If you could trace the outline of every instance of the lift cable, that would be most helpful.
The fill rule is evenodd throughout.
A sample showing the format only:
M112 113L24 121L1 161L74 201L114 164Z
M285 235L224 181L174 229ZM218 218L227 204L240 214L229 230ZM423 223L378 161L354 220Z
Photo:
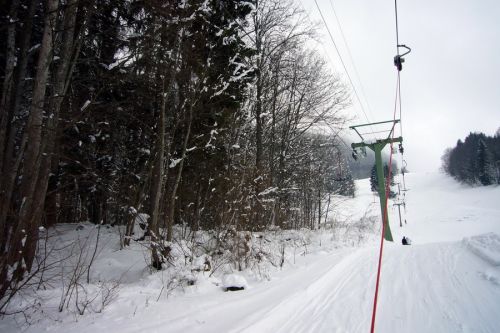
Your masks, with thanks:
M399 45L399 32L398 21L397 0L394 0L395 5L396 35L396 42L397 54L394 58L394 63L397 68L397 83L396 87L394 111L393 119L395 120L398 106L399 103L399 114L401 137L402 135L401 104L400 72L402 69L402 64L404 60L403 56L409 53L412 50L405 45ZM383 250L385 229L388 211L388 196L387 194L385 204L383 217L382 230L379 253L376 283L373 307L370 333L375 333L375 325L377 305L381 270ZM389 170L386 181L386 193L390 193L390 182L392 167L393 144L391 139L390 149ZM401 46L408 50L402 56L399 51ZM400 143L400 152L402 156L404 151L402 146ZM404 188L406 191L406 187L404 183L404 172L403 175L403 180ZM394 131L391 133L394 138Z
M368 123L370 121L359 96L356 88L353 82L345 64L336 43L323 15L322 11L317 2L317 0L314 0L314 1L319 12L322 20L334 47L342 65L345 72L352 87L357 100L364 115Z
M339 29L342 39L346 48L349 59L352 65L353 71L354 69L354 74L359 84L361 94L366 104L368 111L369 116L373 119L373 114L371 111L370 103L366 97L363 84L356 66L354 61L352 55L350 48L344 33L342 27L341 23L338 17L332 1L333 0L329 0L329 2Z
M321 119L327 127L331 130L333 135L333 139L339 139L342 144L347 148L350 149L350 147L344 140L340 135L341 129L339 130L334 129L327 120L324 116L320 115L320 113L314 109L312 110L315 112L319 119Z
M314 110L316 114L332 132L334 139L339 139L346 148L351 149L350 147L340 135L341 130L337 130L332 127L327 120L316 111ZM309 13L303 4L302 0L300 0L299 3L307 17L308 21L312 24L313 22L311 18ZM334 65L333 61L326 49L324 44L321 44L326 55L331 64ZM336 48L336 45L325 21L323 18L323 22L329 33L333 43ZM368 101L364 95L366 105L367 103L368 108L370 107ZM360 83L361 88L363 89L361 82L358 74L357 78ZM359 103L361 107L363 107L358 96L357 98ZM356 93L354 86L351 80L351 84L353 87L353 89ZM345 69L350 80L350 78L348 73L344 65L344 71ZM352 63L354 69L356 70L354 63ZM365 114L365 118L368 119L366 113ZM340 55L338 49L337 51L340 58ZM348 48L347 44L344 38L344 44L345 42ZM350 61L352 62L352 56ZM341 59L343 64L342 57ZM338 20L337 18L337 22L339 22ZM340 22L339 25L340 28ZM316 5L317 7L317 2ZM333 9L333 4L332 7ZM320 13L321 15L321 10Z
M399 28L398 17L397 0L395 0L394 4L395 20L396 44L397 59L401 62L404 62L404 60L401 60L400 47L403 47L409 50L404 54L408 54L411 50L405 45L399 45ZM401 85L400 72L402 68L398 67L398 89L397 93L399 100L399 109L400 129L400 133L403 137L402 106L401 89ZM406 191L405 174L405 169L403 169L403 164L404 158L403 160L404 149L402 145L400 145L401 161L401 168L402 166L401 174L403 185L403 190ZM400 62L400 66L402 65Z
M382 228L380 244L379 253L377 273L375 292L374 299L372 315L371 326L371 333L375 333L375 324L378 296L380 279L381 269L383 250L385 230L387 221L388 213L388 203L389 195L386 195L384 206L384 210ZM393 142L391 139L390 144L390 154L387 179L386 178L385 184L386 188L385 189L386 193L390 193L390 181L392 169L392 158ZM396 117L398 102L398 94L397 94L399 83L399 73L398 71L397 81L395 103L394 108L393 121L395 121ZM394 140L394 130L390 134Z

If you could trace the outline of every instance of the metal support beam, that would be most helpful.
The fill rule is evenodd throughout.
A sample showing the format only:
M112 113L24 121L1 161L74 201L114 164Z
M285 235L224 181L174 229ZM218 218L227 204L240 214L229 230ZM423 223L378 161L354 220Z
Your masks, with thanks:
M385 180L381 152L386 144L384 143L380 143L368 146L375 152L376 164L376 169L377 173L379 194L380 202L381 214L385 228L384 238L388 241L393 241L393 239L390 227L388 213L385 208L388 194L386 191Z
M404 226L402 225L401 212L401 205L403 205L403 203L396 203L393 205L398 206L399 219L400 223L400 227Z
M393 241L393 237L390 229L388 211L386 215L386 200L388 193L386 193L385 179L384 175L382 157L381 153L385 146L389 144L397 142L401 143L403 140L402 136L397 138L389 138L376 141L372 143L359 142L361 143L352 143L351 146L354 149L363 147L367 147L374 151L375 155L377 176L378 180L378 188L380 203L381 214L385 227L384 238L388 241ZM356 125L351 128L355 130Z

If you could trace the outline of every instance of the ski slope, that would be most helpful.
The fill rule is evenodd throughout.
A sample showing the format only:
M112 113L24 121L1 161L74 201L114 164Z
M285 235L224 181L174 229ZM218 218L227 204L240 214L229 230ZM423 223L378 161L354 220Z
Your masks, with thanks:
M406 177L407 195L406 224L400 229L397 212L391 204L390 221L396 243L385 242L376 326L376 332L500 332L500 186L469 188L441 174L431 174L410 174ZM235 292L223 292L206 281L201 281L196 290L155 302L161 283L156 274L139 283L132 283L120 291L119 299L108 306L102 313L64 319L60 322L47 319L26 328L26 332L141 332L250 332L368 332L370 328L378 250L378 240L373 240L359 247L343 248L328 252L322 251L306 256L298 256L295 266L272 275L269 281L250 284L247 290ZM368 179L357 182L357 198L342 203L342 214L360 216L367 214L378 214L378 202L369 189ZM16 331L15 326L0 322L0 332ZM401 246L400 241L404 234L413 240L413 246ZM141 305L140 297L147 301Z
M376 329L380 332L497 332L500 325L500 267L492 264L474 252L464 238L487 232L500 233L499 187L479 188L468 188L440 174L411 175L407 176L407 224L400 229L395 209L391 209L391 223L395 239L400 240L403 234L410 237L414 242L412 246L387 243L385 249ZM296 271L242 293L225 294L215 306L212 299L206 302L202 300L188 311L169 309L162 320L154 325L157 329L168 327L167 331L182 332L369 332L375 281L377 247L371 246L359 250L336 253L308 263ZM358 197L352 206L362 210L363 206L372 206L377 210L378 202L373 205L373 198L366 180L358 183ZM500 260L500 249L496 254Z
M395 210L391 210L391 223L395 239L400 240L403 234L413 239L413 245L404 247L398 243L386 243L384 255L376 328L377 332L498 332L500 327L500 267L498 261L490 260L480 253L490 251L490 257L500 260L500 205L500 187L468 188L441 174L411 175L407 176L408 195L407 225L400 229ZM149 328L174 332L367 332L370 328L377 258L376 245L357 250L347 250L310 261L292 273L285 276L279 276L270 282L240 293L225 294L219 299L200 300L196 305L181 309L168 309L163 318ZM352 207L360 208L373 200L366 180L358 183L359 195ZM482 237L474 236L488 232L496 232Z
M497 332L500 324L498 316L500 308L500 291L498 283L489 281L480 273L488 271L490 267L476 258L463 247L452 244L428 244L405 249L390 246L386 254L380 293L377 323L376 327L378 332ZM320 270L314 270L314 278L305 283L289 285L294 291L282 301L266 306L257 313L251 315L231 331L240 332L369 332L376 260L372 252L366 249L347 256L338 262L333 258L323 263L330 268L326 273Z

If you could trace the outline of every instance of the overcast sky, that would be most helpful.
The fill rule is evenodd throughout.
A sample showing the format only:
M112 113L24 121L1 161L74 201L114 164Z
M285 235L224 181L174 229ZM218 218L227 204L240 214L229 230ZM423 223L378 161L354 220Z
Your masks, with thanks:
M470 131L480 131L492 136L500 126L500 0L398 0L399 33L400 43L412 47L412 52L407 56L401 75L403 132L406 159L410 171L434 171L439 169L441 156L445 148L454 146L459 138L463 139ZM392 62L396 52L394 6L394 0L332 0L352 55L362 86L358 80L341 37L329 0L317 0L319 4L361 99L365 96L370 108L364 107L371 122L393 119L396 72ZM323 44L320 51L327 52L337 72L344 73L332 44L322 24ZM321 21L314 0L296 0L304 6L314 21ZM354 97L353 113L360 115L353 123L367 122Z

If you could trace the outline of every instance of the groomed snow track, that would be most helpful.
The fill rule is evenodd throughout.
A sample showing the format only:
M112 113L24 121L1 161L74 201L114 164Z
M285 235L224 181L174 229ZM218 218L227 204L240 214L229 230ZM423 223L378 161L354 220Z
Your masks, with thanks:
M220 304L202 301L194 308L180 316L170 317L166 311L164 320L148 328L162 328L174 332L365 332L369 331L375 278L376 248L337 255L330 255L302 268L290 276L279 278L268 283L238 294L227 294ZM500 286L497 273L499 269L471 252L464 242L451 242L440 244L429 244L404 247L393 245L387 246L382 277L376 331L381 332L497 332L500 325Z

